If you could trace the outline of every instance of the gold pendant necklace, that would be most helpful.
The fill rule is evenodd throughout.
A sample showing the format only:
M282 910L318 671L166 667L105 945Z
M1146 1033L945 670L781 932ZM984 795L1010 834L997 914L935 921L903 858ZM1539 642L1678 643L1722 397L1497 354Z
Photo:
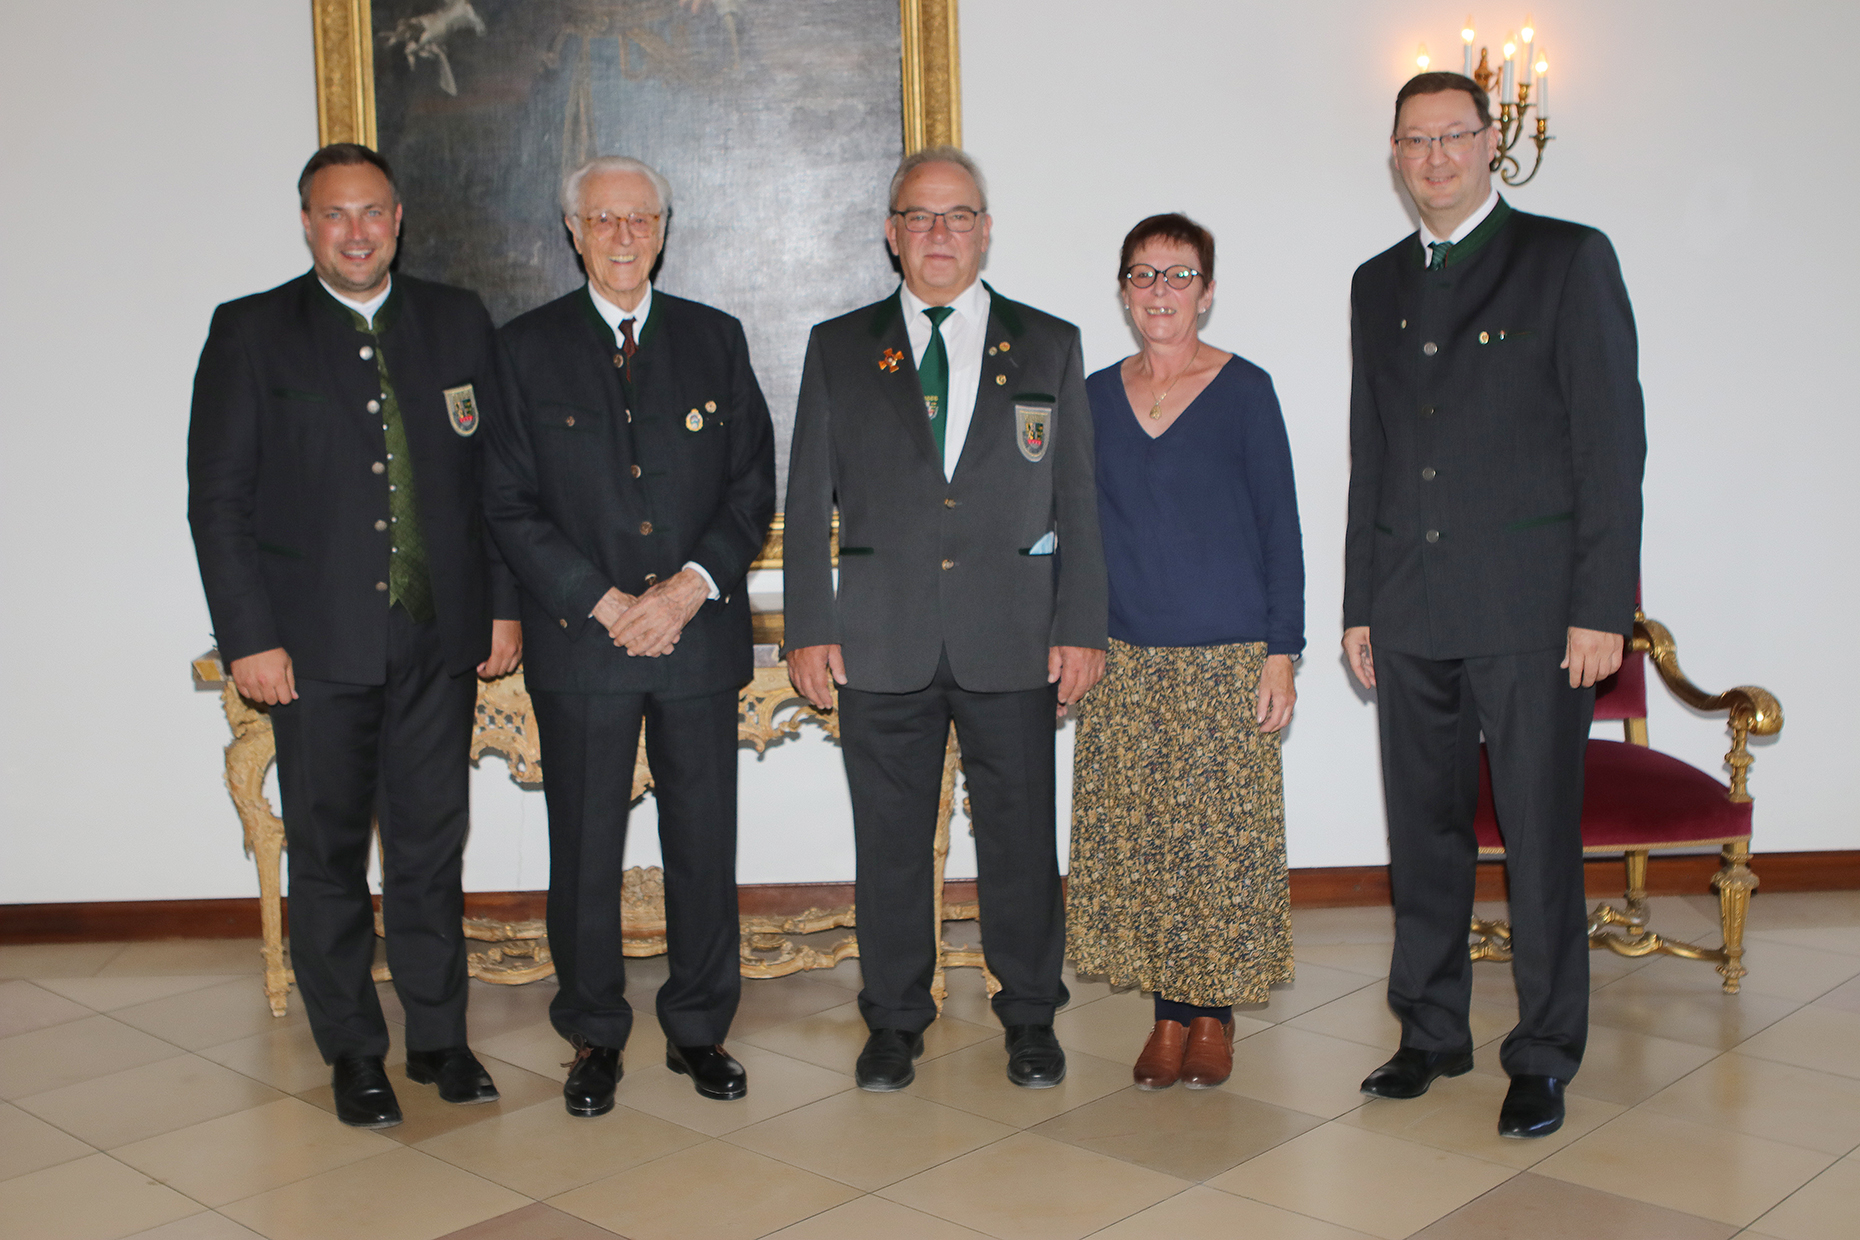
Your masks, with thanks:
M1201 346L1198 341L1195 353L1191 356L1191 360L1160 395L1156 395L1151 409L1148 414L1149 418L1153 420L1159 419L1161 415L1161 407L1164 401L1183 376L1192 368L1198 359Z

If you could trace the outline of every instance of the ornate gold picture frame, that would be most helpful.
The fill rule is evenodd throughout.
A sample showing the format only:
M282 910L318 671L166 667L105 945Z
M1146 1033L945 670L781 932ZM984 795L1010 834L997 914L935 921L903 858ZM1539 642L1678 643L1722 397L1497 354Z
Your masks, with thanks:
M899 0L902 34L901 76L904 148L907 153L932 145L961 143L958 0ZM320 144L351 141L374 147L376 141L371 0L312 0Z

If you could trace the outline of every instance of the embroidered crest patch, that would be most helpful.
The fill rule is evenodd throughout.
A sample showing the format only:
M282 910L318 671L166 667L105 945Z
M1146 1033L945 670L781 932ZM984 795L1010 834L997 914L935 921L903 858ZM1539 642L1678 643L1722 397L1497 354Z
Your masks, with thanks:
M469 384L444 390L444 394L449 422L457 434L468 437L474 434L479 424L479 414L476 406L473 386Z
M1055 409L1054 405L1016 404L1015 409L1018 431L1017 444L1021 453L1026 460L1037 463L1042 460L1050 440L1050 423Z

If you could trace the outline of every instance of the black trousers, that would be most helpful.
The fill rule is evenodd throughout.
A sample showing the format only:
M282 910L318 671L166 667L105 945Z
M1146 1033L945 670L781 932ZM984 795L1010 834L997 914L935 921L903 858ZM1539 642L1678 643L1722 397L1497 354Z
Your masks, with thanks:
M951 721L956 726L975 827L985 959L1002 986L992 1005L1002 1024L1046 1024L1070 996L1061 979L1064 927L1056 843L1054 747L1056 690L1051 686L1016 692L974 693L957 686L945 656L928 688L904 695L840 690L841 740L855 821L857 930L864 985L858 1001L869 1028L926 1029L938 1015L931 995L939 927L933 920L933 848L945 746Z
M367 877L372 822L378 806L383 857L382 898L387 958L406 1017L406 1049L435 1050L466 1044L467 971L462 922L462 853L469 825L468 756L476 696L475 677L446 675L436 627L415 622L398 605L389 610L387 682L369 687L297 677L298 701L271 708L287 851L291 960L317 1045L325 1058L386 1055L389 1035L371 975L375 950L374 912Z
M1430 1051L1471 1050L1468 1011L1472 978L1468 944L1477 852L1473 825L1477 803L1480 739L1483 732L1498 818L1506 848L1518 1023L1502 1045L1501 1061L1508 1073L1573 1077L1584 1053L1588 1021L1589 975L1580 827L1584 757L1595 691L1569 688L1561 650L1454 660L1431 660L1378 647L1375 662L1396 933L1389 983L1389 1004L1403 1024L1402 1045Z
M686 1046L718 1044L726 1039L740 996L740 938L736 876L738 695L735 691L671 700L657 694L578 694L533 690L531 695L541 742L551 855L547 926L559 989L551 1005L552 1024L563 1037L615 1048L626 1046L634 1016L627 998L620 901L633 773L642 720L657 801L665 888L669 978L658 990L656 1007L660 1025L671 1042Z

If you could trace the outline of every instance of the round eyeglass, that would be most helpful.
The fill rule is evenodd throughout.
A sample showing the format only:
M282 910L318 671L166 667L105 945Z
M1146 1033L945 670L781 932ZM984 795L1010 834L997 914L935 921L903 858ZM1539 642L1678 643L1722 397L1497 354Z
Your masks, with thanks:
M959 207L945 212L933 212L922 209L894 210L890 214L902 217L904 228L911 233L925 233L933 230L936 220L941 219L949 233L965 233L973 230L981 212L971 208Z
M1158 276L1162 276L1168 286L1175 289L1186 289L1201 272L1185 266L1174 266L1159 270L1144 264L1137 264L1125 270L1124 277L1135 288L1148 289L1154 284Z
M1471 150L1478 136L1490 128L1489 124L1475 130L1451 132L1434 137L1415 135L1397 137L1392 140L1399 155L1403 160L1416 161L1427 158L1434 144L1438 143L1447 155L1461 155Z
M621 215L604 211L580 216L584 225L597 234L609 234L617 231L624 225L633 235L642 235L656 228L663 214L648 215L636 213Z

